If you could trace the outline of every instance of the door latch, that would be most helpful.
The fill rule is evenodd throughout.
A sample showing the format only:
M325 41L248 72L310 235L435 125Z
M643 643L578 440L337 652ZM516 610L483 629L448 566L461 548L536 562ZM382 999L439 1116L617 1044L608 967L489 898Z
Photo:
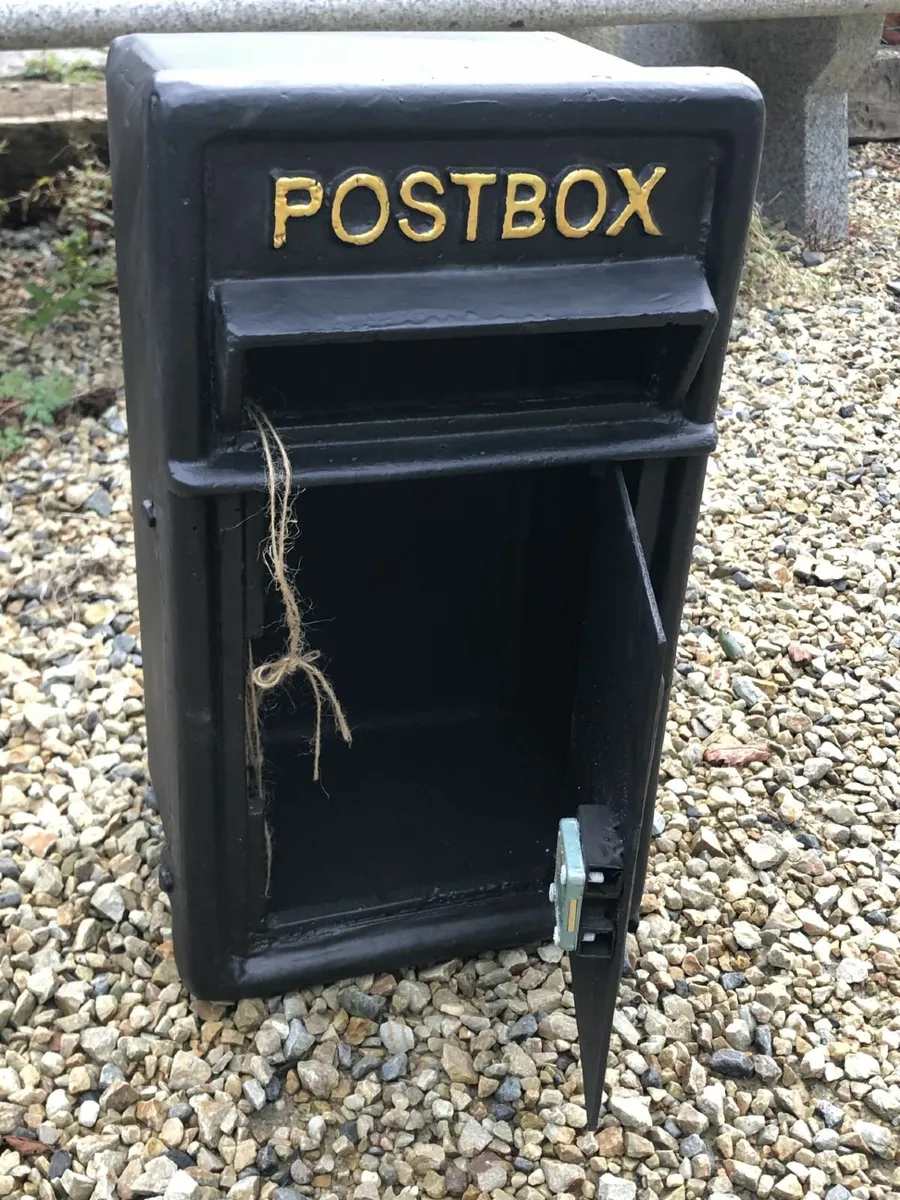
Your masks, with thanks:
M554 879L548 893L555 910L554 942L563 950L592 957L606 958L612 956L615 939L617 901L621 891L623 847L616 814L608 806L584 805L579 807L577 816L560 820L557 842Z
M559 948L568 951L576 950L586 877L578 822L576 818L564 818L560 820L557 843L554 879L549 888L549 898L555 909L554 941Z

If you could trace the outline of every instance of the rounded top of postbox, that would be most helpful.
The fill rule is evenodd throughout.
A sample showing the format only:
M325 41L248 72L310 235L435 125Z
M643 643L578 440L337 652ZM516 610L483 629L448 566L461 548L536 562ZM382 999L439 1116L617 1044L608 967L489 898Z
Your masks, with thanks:
M270 86L282 82L312 86L430 85L435 86L520 84L525 81L538 85L622 79L642 74L643 68L558 34L538 32L334 32L238 34L231 33L128 36L115 41L110 64L113 72L120 54L139 57L159 73L174 80L220 87Z
M554 33L313 32L286 34L203 34L128 36L113 43L107 75L112 79L122 58L138 58L151 67L157 79L225 90L274 87L281 83L315 89L384 87L444 88L522 86L549 87L635 78L645 73L641 67Z

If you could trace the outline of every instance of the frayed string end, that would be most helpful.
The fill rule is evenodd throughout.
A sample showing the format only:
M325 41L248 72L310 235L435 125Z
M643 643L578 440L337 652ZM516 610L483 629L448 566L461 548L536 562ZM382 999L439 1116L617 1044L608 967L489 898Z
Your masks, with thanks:
M331 683L318 663L320 654L307 645L300 604L288 575L286 561L291 541L296 532L296 522L291 501L292 471L287 450L268 417L258 409L250 409L259 434L265 463L268 494L269 531L265 557L270 576L278 591L282 605L288 643L282 655L254 666L250 657L245 704L246 749L249 764L253 770L259 795L264 797L263 760L260 727L260 705L264 694L282 685L300 671L304 674L312 691L316 710L312 742L313 758L313 780L319 781L323 719L326 708L330 709L336 728L347 745L352 743L352 734L344 712ZM271 832L266 824L266 852L271 868Z

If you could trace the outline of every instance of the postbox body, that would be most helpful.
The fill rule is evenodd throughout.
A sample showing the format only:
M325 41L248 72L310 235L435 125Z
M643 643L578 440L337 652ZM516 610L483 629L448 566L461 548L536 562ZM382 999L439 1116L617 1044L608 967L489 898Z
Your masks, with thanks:
M762 127L762 100L747 79L727 71L645 71L553 34L302 34L124 38L113 45L107 73L151 773L164 820L177 961L192 990L211 999L230 998L550 937L555 913L548 899L559 820L582 811L604 883L583 900L595 934L573 954L592 1013L592 1053L603 1049L625 941L643 883L667 691L727 335L753 196ZM290 457L297 535L286 556L308 635L351 723L352 747L325 722L320 781L312 780L313 695L301 671L259 707L263 787L247 767L247 670L284 649L284 611L270 577L268 477L254 413L265 415Z

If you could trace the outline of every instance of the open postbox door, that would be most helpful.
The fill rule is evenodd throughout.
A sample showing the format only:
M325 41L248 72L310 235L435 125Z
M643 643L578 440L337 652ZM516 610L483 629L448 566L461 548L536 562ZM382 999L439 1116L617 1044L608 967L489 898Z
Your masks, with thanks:
M171 897L176 958L190 989L213 1000L258 994L555 937L570 954L586 1103L595 1123L621 962L643 884L666 697L730 317L753 196L762 127L761 97L748 81L729 71L645 71L553 34L135 36L115 42L108 61L109 109L151 773L168 839L160 877ZM347 718L348 746L322 681L326 679ZM275 663L278 685L259 690L260 669Z

